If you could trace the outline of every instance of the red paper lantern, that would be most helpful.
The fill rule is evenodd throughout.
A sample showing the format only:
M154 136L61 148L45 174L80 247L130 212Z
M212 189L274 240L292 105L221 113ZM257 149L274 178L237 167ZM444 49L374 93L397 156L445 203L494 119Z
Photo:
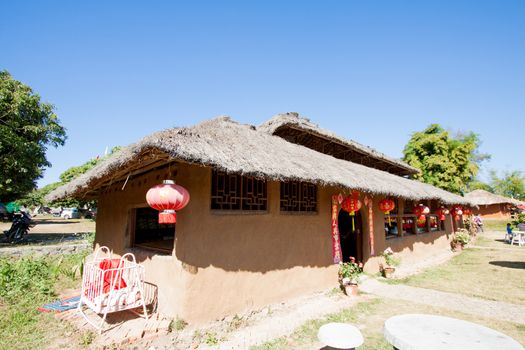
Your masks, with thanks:
M441 207L436 211L436 215L438 215L440 220L443 221L444 221L446 217L450 212L447 208Z
M463 210L461 206L457 205L452 207L452 216L453 214L456 221L459 220L460 216L463 215Z
M189 203L190 197L189 192L184 187L175 184L175 182L171 180L164 180L162 184L157 185L149 189L146 195L146 199L150 207L159 211L159 224L171 224L176 223L176 211L184 208Z
M362 205L359 199L358 200L359 194L359 193L355 191L350 195L348 196L342 201L341 206L343 210L347 211L352 218L352 231L355 231L354 216L356 211L359 211Z
M389 215L391 211L395 209L395 203L393 200L389 199L384 199L379 202L379 206L380 210L384 212L385 215Z
M355 211L359 211L362 205L358 197L359 193L355 192L353 194L346 197L341 204L342 209L348 212L351 216L355 215Z
M395 209L395 203L393 200L386 198L379 202L379 206L380 210L384 212L385 215L388 215L388 225L390 228L391 224L390 215L389 216L390 212L391 211Z
M467 208L463 209L463 214L467 216L470 216L472 213L471 209Z
M428 207L422 204L420 204L414 207L414 215L415 213L418 218L420 220L421 220L425 219L427 214L429 214L430 210Z

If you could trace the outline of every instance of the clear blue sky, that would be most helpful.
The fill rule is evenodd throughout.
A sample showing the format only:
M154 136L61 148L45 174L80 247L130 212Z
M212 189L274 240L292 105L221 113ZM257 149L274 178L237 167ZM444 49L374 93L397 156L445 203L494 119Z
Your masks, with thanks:
M412 133L423 129L432 122L450 129L477 132L483 140L481 151L492 155L492 160L483 164L484 174L489 169L525 171L524 149L525 135L525 1L283 1L276 1L9 1L0 3L0 69L6 69L17 79L33 87L45 101L53 103L69 137L66 146L49 150L48 157L53 165L38 184L53 183L64 170L103 153L106 146L127 145L154 131L174 126L187 126L218 115L229 115L239 122L258 124L280 112L296 111L324 127L395 157L401 157L403 148Z

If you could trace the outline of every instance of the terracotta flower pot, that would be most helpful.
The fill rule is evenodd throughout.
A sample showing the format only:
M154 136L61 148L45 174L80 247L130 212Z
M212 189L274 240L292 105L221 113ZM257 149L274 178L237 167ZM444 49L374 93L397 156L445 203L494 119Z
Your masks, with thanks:
M382 273L385 278L392 278L393 275L395 271L395 267L387 266L382 269Z
M357 296L358 292L358 285L356 284L348 284L343 286L345 291L345 294L348 296Z
M462 251L463 247L463 245L459 242L453 242L452 245L452 250L455 251Z

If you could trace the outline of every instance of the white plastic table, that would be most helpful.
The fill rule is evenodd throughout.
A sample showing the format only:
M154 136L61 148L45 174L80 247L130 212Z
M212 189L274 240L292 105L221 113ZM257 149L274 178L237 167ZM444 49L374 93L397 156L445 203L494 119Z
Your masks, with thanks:
M320 327L318 334L318 338L320 342L332 348L341 349L353 349L363 344L364 339L359 329L352 325L344 323L329 323Z
M401 350L436 350L440 349L455 350L492 350L496 349L515 350L525 350L520 344L509 336L494 330L474 323L452 318L434 315L418 314L406 314L392 317L385 321L384 328L384 335L386 340L395 348Z

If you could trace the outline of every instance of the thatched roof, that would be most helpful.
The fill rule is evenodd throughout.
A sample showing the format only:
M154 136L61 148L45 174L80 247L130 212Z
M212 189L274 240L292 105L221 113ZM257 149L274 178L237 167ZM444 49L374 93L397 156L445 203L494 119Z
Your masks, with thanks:
M289 141L341 159L347 160L370 167L389 172L398 175L409 175L418 173L419 170L400 160L392 158L367 146L361 144L357 142L339 136L328 130L321 128L316 124L294 112L290 112L277 115L260 125L257 129L273 135L279 136Z
M481 189L479 189L465 194L465 198L467 198L477 205L505 204L521 205L525 204L525 202L495 194Z
M121 150L99 164L89 171L50 193L46 199L53 200L70 196L75 197L96 198L99 191L109 184L125 180L172 161L180 161L212 167L228 172L274 180L298 180L325 185L332 185L377 194L391 195L414 200L435 199L448 204L471 204L467 199L429 185L320 153L305 147L288 142L281 138L258 130L253 126L241 124L233 121L228 117L219 117L188 128L174 128L155 133Z

